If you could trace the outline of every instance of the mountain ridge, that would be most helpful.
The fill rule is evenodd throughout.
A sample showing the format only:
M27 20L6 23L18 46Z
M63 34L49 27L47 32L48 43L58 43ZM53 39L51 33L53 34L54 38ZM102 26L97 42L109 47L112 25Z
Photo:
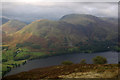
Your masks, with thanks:
M9 21L2 25L2 29L4 32L9 34L14 33L18 31L23 28L26 24L25 23L18 20L9 20Z
M60 20L56 21L44 19L37 20L25 26L21 29L15 32L12 37L14 37L11 39L13 40L8 43L9 45L13 45L15 46L19 44L23 46L21 47L28 47L32 50L34 46L38 46L37 50L54 51L62 49L62 50L67 49L70 47L80 47L80 45L80 43L92 45L94 40L95 41L99 42L102 41L110 41L117 38L116 33L117 35L117 28L114 24L104 21L97 17L89 15L74 14L71 14L63 16ZM31 46L26 46L29 44ZM75 46L78 45L79 45L79 46ZM20 40L21 39L23 40Z

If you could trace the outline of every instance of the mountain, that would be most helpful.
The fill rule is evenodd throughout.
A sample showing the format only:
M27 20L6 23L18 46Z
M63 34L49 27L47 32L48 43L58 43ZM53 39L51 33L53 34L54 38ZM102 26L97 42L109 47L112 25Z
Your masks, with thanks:
M106 35L106 33L109 37L106 37L109 38L111 37L112 38L116 35L117 35L118 31L118 27L117 25L118 24L112 23L117 21L113 19L110 20L106 18L102 18L102 19L98 17L90 15L82 14L71 14L63 16L60 20L62 21L66 21L65 22L73 24L79 26L83 25L85 28L86 26L86 28L89 32L85 32L89 34L89 36L88 34L89 38L91 36L93 39L93 36L88 33L90 32L91 34L95 32L93 31L97 32L94 34L98 35L101 34L99 35L103 34L104 37ZM114 35L112 36L111 35Z
M60 20L70 23L77 25L80 24L85 26L89 24L90 23L95 23L97 19L98 20L100 19L96 17L91 15L81 14L69 14L64 16L60 19Z
M82 25L88 29L89 32L90 30L92 34L95 30L97 33L98 31L97 36L99 33L104 35L105 37L105 34L103 33L109 32L106 34L113 35L117 35L113 33L116 33L118 29L117 25L114 24L110 22L108 23L109 20L107 20L105 21L98 17L90 15L80 14L71 14L67 15L64 16L59 20L64 21L68 23L75 24L73 25L81 26ZM103 32L102 30L103 28Z
M83 41L87 38L86 37L82 32L82 31L76 28L80 28L79 27L72 25L74 24L69 24L65 22L61 21L57 21L45 20L37 20L26 26L24 28L17 32L16 33L14 36L16 37L21 36L18 38L22 38L21 42L24 42L24 44L26 43L33 44L37 46L41 46L43 48L47 48L48 50L48 47L52 47L53 48L57 46L58 48L60 47L64 47L65 43L67 45L71 45L77 43L75 42ZM15 42L17 42L16 39ZM79 35L80 34L82 35Z
M9 19L5 17L1 17L0 20L0 25L1 25L9 21Z
M9 21L2 25L2 30L7 34L15 33L17 31L23 28L26 24L23 22L16 20L9 20Z
M77 25L89 26L89 24L94 24L95 25L96 24L97 26L101 26L102 27L110 29L109 28L114 28L115 25L115 22L117 22L117 19L113 19L113 18L104 18L104 17L97 17L92 15L87 15L87 14L68 14L68 15L63 16L62 18L60 19L61 21L65 21L65 22L71 23ZM103 26L101 26L102 24ZM104 27L105 26L105 27Z
M107 49L108 46L113 46L113 44L117 38L117 27L113 24L103 20L97 17L91 15L77 14L70 14L63 16L60 20L56 21L48 20L47 19L37 20L28 25L27 25L23 28L15 33L12 41L9 42L9 45L20 47L26 47L30 48L30 50L44 51L55 52L53 51L61 52L61 53L67 50L72 48L73 52L75 50L89 50L94 51L95 48L102 49ZM96 47L97 46L99 47Z
M118 19L116 18L110 18L104 17L100 17L101 20L102 18L102 20L107 22L110 23L114 24L114 25L118 26Z
M39 58L52 56L55 55L59 55L67 53L85 53L102 52L114 50L117 51L117 50L120 51L120 48L116 45L118 45L118 28L114 21L111 21L114 19L105 19L98 17L90 15L80 14L70 14L63 16L60 20L56 21L55 21L44 19L34 21L31 23L26 25L25 23L17 20L10 20L4 24L3 25L0 30L1 33L2 31L2 53L3 51L2 58L3 66L2 73L3 75L10 71L13 67L16 67L26 63L26 60L30 60ZM11 62L11 64L8 63ZM1 39L0 41L1 43Z

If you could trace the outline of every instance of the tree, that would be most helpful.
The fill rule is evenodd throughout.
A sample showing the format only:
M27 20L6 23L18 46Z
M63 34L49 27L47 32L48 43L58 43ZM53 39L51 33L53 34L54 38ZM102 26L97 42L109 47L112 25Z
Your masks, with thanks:
M95 56L97 57L93 58L93 63L96 64L106 64L107 63L107 59L105 57L99 56Z
M2 62L7 62L9 60L5 59L2 59Z
M87 64L85 59L82 59L80 62L80 64Z

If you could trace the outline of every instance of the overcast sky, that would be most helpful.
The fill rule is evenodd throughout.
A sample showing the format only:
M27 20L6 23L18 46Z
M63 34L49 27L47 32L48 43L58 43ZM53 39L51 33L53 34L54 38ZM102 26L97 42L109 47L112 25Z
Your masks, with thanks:
M25 21L32 21L38 19L50 19L54 20L58 19L67 14L89 14L94 15L100 17L117 17L118 13L118 3L116 2L117 3L110 2L106 3L100 2L3 2L2 5L2 15L13 19L17 19Z
M119 2L119 0L1 0L1 2Z

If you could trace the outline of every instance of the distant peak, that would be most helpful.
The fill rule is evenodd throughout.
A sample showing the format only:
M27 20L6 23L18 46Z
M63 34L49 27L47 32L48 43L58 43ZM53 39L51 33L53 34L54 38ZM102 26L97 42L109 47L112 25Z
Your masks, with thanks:
M40 19L35 21L38 21L36 22L43 21L48 21L48 19Z
M89 19L87 18L91 19L96 18L98 17L88 14L66 14L68 15L64 15L60 20L71 18L69 19L78 18L80 19L81 18L85 18Z
M62 17L67 16L83 16L86 17L84 16L88 17L89 16L96 17L96 16L89 14L69 14L65 15Z
M0 18L9 19L8 17L4 16L0 16Z

